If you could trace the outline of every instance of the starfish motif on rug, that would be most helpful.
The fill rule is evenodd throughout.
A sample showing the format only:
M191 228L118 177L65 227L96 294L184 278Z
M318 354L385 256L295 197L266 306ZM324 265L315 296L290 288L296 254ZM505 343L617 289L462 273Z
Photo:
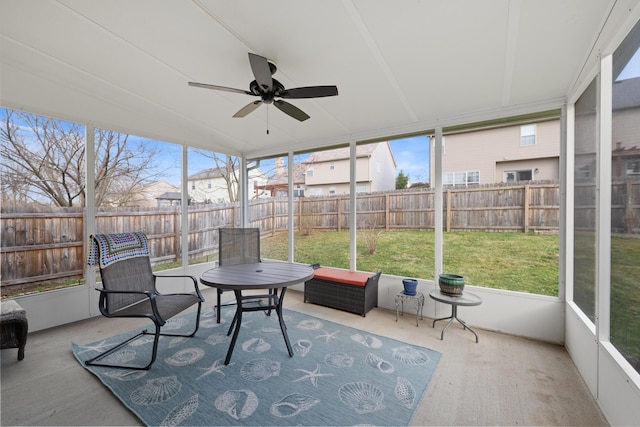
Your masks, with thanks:
M222 376L226 376L224 372L222 372L223 368L234 365L234 363L230 363L229 365L224 365L222 359L218 359L208 368L198 368L198 369L206 371L205 372L195 379L198 380L213 373L218 373L222 375Z
M337 339L336 336L338 333L338 331L336 331L332 333L328 332L325 330L323 330L324 334L316 336L317 339L323 338L325 339L325 343L330 343L328 342L332 339Z
M294 370L304 372L307 374L293 381L295 382L304 381L304 380L309 379L315 388L316 387L318 386L318 378L324 376L333 376L333 374L324 374L320 373L320 366L318 363L317 366L315 370L311 371L306 370L302 369L296 369Z
M97 351L99 352L104 350L108 348L114 344L107 344L105 339L102 341L98 343L94 343L93 345L85 345L81 347L85 348L83 350L78 352L78 354L87 353L85 352L93 351Z

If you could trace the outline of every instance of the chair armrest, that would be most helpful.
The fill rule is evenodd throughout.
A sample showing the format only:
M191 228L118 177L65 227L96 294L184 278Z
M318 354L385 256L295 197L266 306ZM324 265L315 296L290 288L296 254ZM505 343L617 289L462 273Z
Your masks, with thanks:
M147 291L133 291L125 290L121 291L115 290L109 290L102 288L96 288L94 289L98 291L102 294L142 294L146 295L150 297L155 294L151 293L153 292Z
M155 275L154 273L154 280L155 280L159 278L190 278L193 283L195 292L200 300L203 302L205 301L204 297L202 295L198 286L196 278L194 276L186 275Z

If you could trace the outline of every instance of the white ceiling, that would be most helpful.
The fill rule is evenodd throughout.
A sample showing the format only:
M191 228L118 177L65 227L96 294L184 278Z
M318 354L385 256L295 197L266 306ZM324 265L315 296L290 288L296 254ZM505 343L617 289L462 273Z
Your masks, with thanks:
M0 0L0 105L169 142L181 143L229 154L253 157L412 133L443 126L558 108L593 65L608 42L626 27L640 0L307 0ZM188 80L245 89L253 79L247 53L252 52L273 60L279 68L275 76L286 88L316 85L338 85L338 97L289 101L312 116L308 121L300 122L265 104L245 118L231 118L236 111L256 98L240 94L188 87Z

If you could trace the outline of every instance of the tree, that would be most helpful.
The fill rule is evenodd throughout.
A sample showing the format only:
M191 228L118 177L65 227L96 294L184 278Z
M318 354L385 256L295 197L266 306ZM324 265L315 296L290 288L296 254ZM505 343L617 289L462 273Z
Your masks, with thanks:
M402 169L396 178L396 182L395 187L396 190L402 189L406 189L408 185L409 179L409 177L403 173Z
M84 129L81 125L2 108L3 115L0 132L0 156L2 160L2 183L3 197L15 204L25 204L31 202L51 203L58 207L86 206L85 148ZM129 136L111 131L95 129L96 173L95 188L97 205L123 206L132 200L144 182L153 176L150 167L157 152L144 143L128 144ZM4 191L11 191L9 197Z

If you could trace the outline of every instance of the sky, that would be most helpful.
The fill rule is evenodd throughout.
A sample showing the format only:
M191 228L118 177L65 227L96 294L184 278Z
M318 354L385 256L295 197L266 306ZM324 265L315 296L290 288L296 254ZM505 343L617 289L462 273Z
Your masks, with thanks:
M390 141L392 152L396 162L396 177L401 170L404 174L409 176L410 183L425 182L429 182L429 138L425 136L414 137Z
M396 165L395 176L401 171L409 177L409 183L429 182L429 139L425 136L419 136L389 141ZM153 141L148 141L161 152L156 158L157 169L161 171L162 179L178 187L180 180L180 168L181 148L176 145ZM213 160L199 156L194 150L189 150L189 165L188 176L209 168L214 167ZM262 162L260 167L267 175L271 175L273 171L272 162ZM300 157L295 159L300 162Z

